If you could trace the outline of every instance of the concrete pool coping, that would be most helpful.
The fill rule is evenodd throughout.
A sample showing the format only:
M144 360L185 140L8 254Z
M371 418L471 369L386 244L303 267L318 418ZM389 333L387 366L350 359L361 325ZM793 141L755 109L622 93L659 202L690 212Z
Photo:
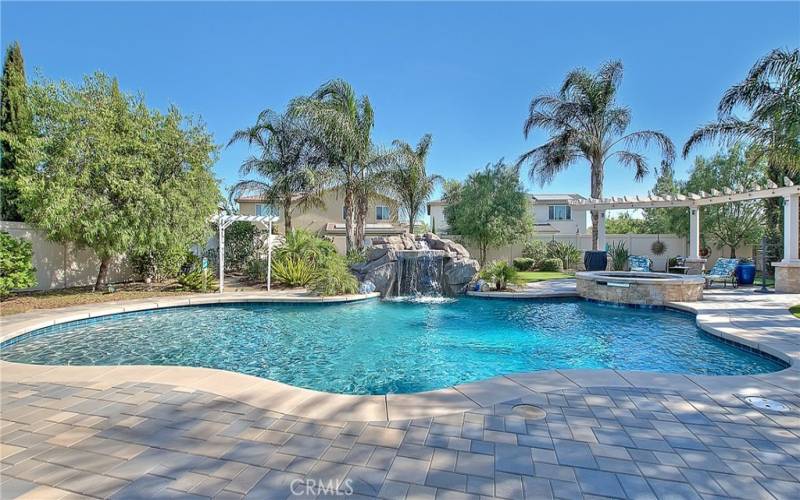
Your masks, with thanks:
M334 394L300 388L274 381L223 370L196 367L123 365L117 366L80 366L32 365L0 361L0 381L25 383L48 382L100 384L110 382L148 382L173 385L190 390L209 392L260 408L317 420L370 421L400 420L441 415L473 410L539 392L592 387L613 387L669 389L685 392L728 393L755 395L762 393L796 392L800 382L800 321L788 312L788 307L798 302L798 295L761 295L740 291L719 291L708 294L704 302L670 303L670 307L696 314L697 325L708 333L771 355L788 363L789 367L778 372L748 376L723 376L689 375L603 369L552 370L504 375L489 379L421 393L370 396ZM343 303L375 298L377 294L326 298L234 292L222 294L156 298L31 312L3 318L0 322L1 342L41 328L71 321L120 313L181 306L240 302ZM540 291L533 298L548 298L547 294ZM563 290L548 297L563 297Z

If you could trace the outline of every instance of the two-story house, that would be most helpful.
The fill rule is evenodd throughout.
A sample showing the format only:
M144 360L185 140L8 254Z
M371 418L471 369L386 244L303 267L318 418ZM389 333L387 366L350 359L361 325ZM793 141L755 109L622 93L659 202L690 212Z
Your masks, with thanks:
M529 194L529 208L534 224L535 233L541 235L559 235L563 236L586 235L588 230L587 211L569 205L570 200L584 199L580 194ZM438 234L448 234L448 226L444 214L445 201L440 200L428 202L427 211L430 217L432 230Z
M335 190L330 190L322 195L322 204L305 209L295 208L292 212L292 227L300 229L305 229L326 236L332 240L339 251L343 253L345 249L345 224L343 196ZM389 200L379 202L371 202L368 209L365 232L367 237L396 235L406 232L408 225L399 221L397 204ZM249 195L236 198L241 215L276 215L283 221L282 208L271 205L260 196ZM280 223L275 226L276 231L281 233L285 227Z

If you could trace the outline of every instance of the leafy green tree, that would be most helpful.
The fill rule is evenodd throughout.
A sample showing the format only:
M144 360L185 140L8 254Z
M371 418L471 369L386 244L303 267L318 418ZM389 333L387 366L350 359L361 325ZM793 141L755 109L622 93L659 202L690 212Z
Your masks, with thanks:
M17 183L20 150L27 141L32 139L33 125L31 112L29 107L23 57L19 44L15 42L8 47L6 52L0 89L0 145L0 216L3 220L16 221L22 220L17 207L18 190Z
M368 177L369 160L373 149L371 134L374 123L374 112L368 97L364 96L359 98L351 85L343 80L337 79L325 83L310 96L294 98L289 107L290 115L304 119L309 126L309 130L322 147L327 166L335 184L342 191L345 221L346 245L347 251L361 247L362 241L358 238L356 205L359 194L359 184ZM367 190L362 185L361 196L367 196Z
M645 225L649 234L688 234L688 216L686 208L655 208L644 210ZM663 162L656 183L650 193L656 196L673 196L685 190L685 182L676 180L672 166Z
M208 234L207 218L215 211L220 195L211 167L216 157L216 147L204 127L186 119L174 107L165 114L148 110L142 97L127 95L121 92L116 81L100 72L84 78L81 85L46 82L29 87L38 139L25 152L28 163L18 182L20 192L19 205L25 219L43 230L51 240L72 243L94 250L100 260L96 288L107 281L108 267L113 257L122 254L170 254L176 247L185 251L190 243L202 242Z
M610 217L606 219L606 232L609 234L645 234L649 231L645 219L634 218L629 212L623 212L615 217Z
M701 207L701 231L711 238L719 249L726 246L730 248L730 258L736 258L736 248L743 244L756 244L763 234L764 214L764 206L762 200L749 200ZM707 191L719 186L751 186L757 184L763 185L765 178L763 165L749 160L742 145L736 145L725 153L718 154L709 159L696 157L695 165L686 184L687 192Z
M397 166L390 174L391 189L399 201L409 220L409 232L414 233L416 219L433 193L437 185L443 180L441 176L427 174L426 167L426 160L431 144L432 138L430 134L425 134L414 148L403 141L395 140L393 144L398 149L399 161Z
M634 168L636 181L641 181L649 171L647 158L635 150L653 143L661 150L663 158L670 164L674 158L674 147L672 141L663 133L651 130L638 131L625 134L631 119L630 109L617 104L616 97L623 74L622 62L612 61L601 66L596 74L582 68L571 71L566 77L558 93L538 96L532 100L523 129L526 138L534 129L541 128L551 133L546 143L523 154L518 161L518 166L528 164L530 178L543 185L549 182L559 173L581 160L588 162L591 173L591 198L602 198L606 163L613 158L620 164ZM598 211L591 211L593 248L598 250Z
M30 242L14 238L6 232L0 232L0 297L5 297L13 290L31 287L36 285L35 269L32 263L32 247Z
M323 163L324 157L313 136L297 117L278 114L270 110L265 110L259 116L255 125L235 132L228 145L238 142L246 142L249 146L257 148L257 154L246 159L241 166L240 173L244 176L256 174L264 180L242 180L233 187L232 195L255 191L259 192L267 202L281 206L285 234L292 232L292 216L296 211L301 213L309 208L323 205L321 195L327 181Z
M482 170L472 173L463 184L450 182L446 184L444 199L447 203L444 214L450 228L450 233L459 235L466 240L478 246L480 254L479 258L481 263L485 262L487 249L524 240L532 233L532 222L528 209L528 197L519 178L519 168L508 166L501 160L494 164L489 164Z

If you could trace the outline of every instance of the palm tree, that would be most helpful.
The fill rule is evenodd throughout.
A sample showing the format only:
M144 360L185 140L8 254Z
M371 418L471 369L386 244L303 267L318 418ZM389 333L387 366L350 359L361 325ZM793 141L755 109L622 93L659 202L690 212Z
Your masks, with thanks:
M339 78L325 83L310 96L295 98L290 105L290 115L304 118L323 149L323 154L335 184L343 193L347 252L361 246L356 229L357 220L355 208L358 183L364 173L372 146L371 141L371 133L374 123L373 109L367 96L358 97L350 84Z
M649 168L646 157L634 149L656 143L668 164L674 160L674 145L666 135L658 131L648 130L626 133L631 117L629 108L617 105L615 98L623 75L622 62L614 61L602 65L596 74L581 68L569 72L558 93L538 96L532 100L523 130L526 138L535 128L541 128L552 134L546 143L523 154L516 165L528 164L530 180L538 180L540 186L548 183L559 173L580 160L586 160L591 168L591 198L602 198L605 165L608 160L614 158L617 162L635 168L635 180L640 181L648 174ZM592 211L592 234L593 248L598 250L598 211Z
M755 63L744 80L728 89L723 96L717 108L718 119L695 130L684 146L682 155L686 158L693 148L704 142L719 141L729 146L741 141L749 143L754 153L749 159L755 162L766 156L767 164L767 175L773 182L781 183L785 176L792 177L797 181L800 174L800 49L789 50L775 49ZM778 198L764 200L765 206L767 236L771 242L771 259L779 259L780 255L775 253L779 247L782 223L782 211ZM749 119L741 119L733 113L738 107L749 111Z
M255 173L267 180L241 180L232 188L231 197L246 192L258 191L267 202L282 205L285 233L289 234L292 229L292 214L297 209L303 211L322 204L320 193L325 183L325 175L322 155L313 138L297 118L278 114L268 109L260 113L256 124L251 127L236 131L227 146L237 142L246 142L249 146L258 148L258 154L251 156L244 161L240 168L241 175L246 176Z
M788 50L776 49L757 61L743 81L729 88L723 96L718 106L718 120L696 129L684 146L682 155L686 158L694 147L704 142L720 140L730 146L743 140L757 147L761 153L751 160L757 161L766 154L772 168L785 171L800 171L800 49ZM741 119L734 115L736 108L744 108L750 111L749 119Z
M354 200L355 208L355 233L356 249L362 249L366 233L366 223L370 201L379 201L392 206L397 203L391 196L390 184L392 168L397 162L397 152L373 146L367 156L359 171L356 183Z
M425 203L430 199L437 184L444 180L440 175L428 175L426 171L426 161L432 140L431 134L425 134L420 140L415 148L400 140L396 140L392 143L397 149L399 160L397 167L392 171L390 177L391 187L394 195L409 218L409 232L413 233L416 218L422 210Z

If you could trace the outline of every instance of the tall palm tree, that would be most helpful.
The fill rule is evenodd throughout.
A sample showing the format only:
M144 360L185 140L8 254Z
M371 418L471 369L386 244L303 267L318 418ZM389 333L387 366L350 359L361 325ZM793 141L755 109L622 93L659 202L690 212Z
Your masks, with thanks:
M346 238L346 247L348 251L360 247L361 242L357 237L356 226L357 220L355 207L358 183L365 170L372 146L371 133L374 123L374 113L368 97L364 96L359 98L350 84L343 80L337 79L325 83L310 96L295 98L290 105L290 114L306 119L318 142L323 148L327 164L337 188L343 191Z
M266 202L281 205L286 235L292 230L292 215L295 210L303 211L322 204L320 195L326 180L321 151L312 136L297 118L279 114L267 109L260 114L255 125L235 132L227 145L245 141L249 146L258 148L258 154L248 157L239 168L242 176L256 174L266 180L240 180L232 189L231 196L254 191L259 192Z
M373 146L367 156L359 171L356 184L354 200L355 208L355 240L357 249L362 249L366 234L366 223L370 201L377 201L392 206L396 204L395 200L391 197L390 185L392 168L396 163L397 156L396 151Z
M718 119L695 130L684 146L682 155L686 158L694 147L704 142L720 140L729 146L741 141L746 141L758 148L762 154L752 159L756 161L766 155L770 164L786 171L800 171L800 49L789 50L775 49L757 61L743 81L729 88L722 97L717 109ZM734 115L734 111L740 108L748 110L750 115L748 119L742 119Z
M422 210L425 203L430 199L437 185L444 180L440 175L428 175L426 169L426 162L432 140L431 134L425 134L414 148L402 140L394 140L393 145L397 148L398 160L398 165L391 173L390 177L391 189L408 217L409 221L409 232L413 233L416 218Z
M767 165L767 175L773 182L781 183L785 176L800 180L800 50L775 49L755 63L743 81L729 88L722 97L717 110L717 121L709 123L695 130L683 147L683 156L687 157L692 149L701 143L719 141L729 146L741 141L751 144L754 154L749 159L754 162L766 157ZM769 246L772 259L779 259L782 212L779 199L766 199L765 206L767 236L773 243ZM738 118L734 113L738 108L749 111L748 119Z
M613 158L620 164L635 168L635 180L640 181L648 174L649 168L646 157L635 149L655 143L668 163L673 162L675 153L672 141L660 131L648 130L626 133L631 117L629 109L616 103L616 96L623 74L622 62L613 61L603 64L596 74L582 68L569 72L558 93L538 96L532 100L523 130L526 138L535 128L542 128L550 133L550 138L546 143L523 154L516 165L528 164L530 180L537 180L541 186L551 181L557 174L581 160L587 161L591 169L591 198L602 198L606 162ZM592 211L592 234L593 248L598 250L598 211Z

